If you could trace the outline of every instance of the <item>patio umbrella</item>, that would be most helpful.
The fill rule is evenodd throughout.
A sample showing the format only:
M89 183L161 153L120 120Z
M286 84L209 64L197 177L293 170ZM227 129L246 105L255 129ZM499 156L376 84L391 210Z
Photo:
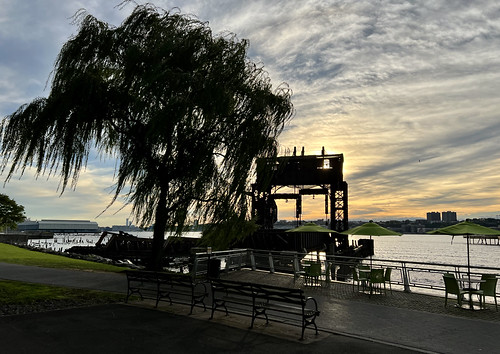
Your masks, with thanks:
M336 231L332 230L323 227L311 222L312 223L307 223L293 229L287 230L284 232L298 232L307 233L314 232L331 233Z
M361 225L347 230L340 233L342 234L349 235L360 235L369 236L371 241L372 236L400 236L403 234L388 229L381 226L377 224L372 221ZM370 269L372 266L372 256L370 253Z
M467 271L469 282L470 284L470 263L469 240L469 236L490 235L500 235L500 231L485 227L478 224L467 221L463 221L463 222L431 231L427 232L429 234L437 234L446 235L457 236L461 235L466 237L467 241L467 265L468 269Z
M326 228L311 222L310 222L292 229L287 230L284 232L291 233L313 233L311 234L320 233L335 233L336 231L329 229ZM303 241L301 236L300 239L300 247L303 248Z

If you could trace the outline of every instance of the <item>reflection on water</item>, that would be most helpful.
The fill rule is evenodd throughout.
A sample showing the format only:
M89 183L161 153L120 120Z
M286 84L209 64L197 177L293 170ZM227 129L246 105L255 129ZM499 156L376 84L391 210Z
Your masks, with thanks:
M420 262L454 264L465 265L467 262L467 248L466 239L462 236L457 236L418 234L406 234L400 237L396 236L373 237L374 241L374 258L393 260L402 260ZM500 267L500 245L484 245L470 244L470 257L471 265L477 266L494 267Z

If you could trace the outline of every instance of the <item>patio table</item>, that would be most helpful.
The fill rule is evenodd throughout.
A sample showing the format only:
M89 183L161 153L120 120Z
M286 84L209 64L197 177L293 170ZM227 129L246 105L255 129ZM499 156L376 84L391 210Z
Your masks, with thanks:
M358 267L358 269L359 277L362 278L366 279L367 286L365 287L364 285L364 290L361 292L368 294L369 294L373 291L371 291L373 285L370 280L371 278L371 273L373 269L383 269L385 275L385 269L383 268L372 268L365 266L361 266L363 267ZM366 287L368 288L367 290Z
M477 285L474 287L472 286L473 284L478 284L486 282L486 280L478 278L461 277L456 279L463 285L468 283L468 287L463 287L463 290L467 291L469 297L468 302L468 303L462 305L461 307L465 309L474 310L479 310L484 309L480 306L479 308L474 308L473 300L471 295L475 295L482 296L474 292L478 291ZM483 306L484 308L484 303Z

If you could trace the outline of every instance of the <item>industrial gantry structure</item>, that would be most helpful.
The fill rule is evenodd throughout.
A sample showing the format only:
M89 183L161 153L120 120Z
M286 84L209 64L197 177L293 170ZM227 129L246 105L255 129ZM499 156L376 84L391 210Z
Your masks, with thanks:
M273 229L273 224L277 221L278 209L276 199L295 200L295 216L299 224L301 220L302 210L302 197L306 195L324 195L325 201L325 215L330 214L329 229L340 232L348 229L348 195L347 184L343 179L343 165L344 159L343 154L326 154L323 147L321 155L304 155L304 147L298 156L294 147L293 155L278 157L274 159L258 159L257 164L257 180L252 186L252 216L256 218L259 225L265 229ZM279 192L285 188L287 192Z

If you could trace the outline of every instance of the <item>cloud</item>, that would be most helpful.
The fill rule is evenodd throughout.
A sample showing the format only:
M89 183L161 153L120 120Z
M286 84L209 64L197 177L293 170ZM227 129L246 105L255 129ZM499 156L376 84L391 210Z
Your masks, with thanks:
M109 210L105 210L113 198L113 171L108 168L96 169L88 169L81 174L76 189L69 188L62 194L57 176L50 178L43 176L35 178L34 172L31 168L21 177L17 176L4 186L2 193L9 195L25 208L26 216L36 219L76 219L95 220L102 226L111 226L121 220L120 224L124 224L124 220L130 217L130 207L124 207L123 198L119 199Z
M494 0L466 1L427 1L395 2L387 0L373 1L257 1L237 2L225 0L190 1L154 1L158 6L168 9L179 7L182 12L194 14L202 21L208 21L214 33L231 32L250 41L249 55L251 60L263 63L275 86L287 81L294 93L295 117L279 139L283 151L305 146L307 153L319 153L324 145L328 153L343 153L345 157L345 178L349 185L350 218L370 219L400 217L425 217L425 212L442 208L457 211L461 215L500 215L500 197L496 167L500 162L499 114L500 70L500 4ZM79 8L86 8L91 14L117 25L130 13L132 7L114 8L119 3L96 1L49 1L29 3L12 0L0 0L3 10L0 19L0 115L11 114L19 105L49 92L44 87L60 47L77 29L69 19ZM93 210L106 200L105 188L112 184L110 180L100 180L114 171L114 159L103 161L90 161L88 174L83 175L75 194ZM37 188L22 196L33 203L54 188L37 184ZM289 202L284 208L283 215L293 217ZM81 188L96 193L97 197L86 197ZM323 217L320 205L318 216Z

